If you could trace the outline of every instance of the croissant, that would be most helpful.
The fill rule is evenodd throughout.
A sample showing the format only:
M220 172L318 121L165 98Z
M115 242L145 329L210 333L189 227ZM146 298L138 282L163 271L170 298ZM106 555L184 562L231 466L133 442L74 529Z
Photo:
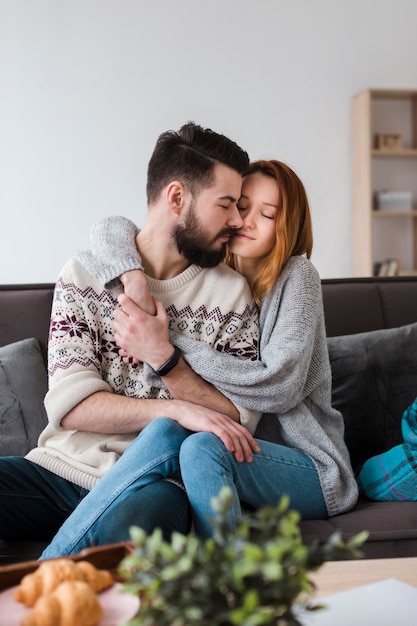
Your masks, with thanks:
M52 593L40 597L31 611L27 613L21 622L22 626L94 626L102 619L104 612L99 602L96 594L87 582L75 580L62 582Z
M97 592L111 586L114 582L110 573L106 570L98 570L91 564L85 561L77 563L67 558L62 558L42 562L36 571L23 577L20 584L16 589L14 593L14 599L29 607L33 606L39 597L53 591L61 582L75 580L86 582Z
M78 569L83 575L85 581L91 586L94 591L98 593L106 588L110 587L114 584L114 580L112 574L107 570L101 569L97 569L94 565L87 561L79 561L77 564Z

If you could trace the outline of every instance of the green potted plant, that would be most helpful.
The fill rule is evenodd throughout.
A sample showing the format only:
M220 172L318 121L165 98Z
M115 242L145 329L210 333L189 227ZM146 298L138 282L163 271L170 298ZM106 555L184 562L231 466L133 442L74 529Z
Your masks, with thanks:
M204 541L193 534L185 536L174 533L170 543L164 542L158 529L148 536L140 528L131 528L134 551L122 560L119 571L124 580L124 591L140 595L141 605L137 615L127 626L253 626L264 625L295 626L300 624L298 617L300 609L313 610L321 608L310 600L315 587L309 579L309 572L318 569L325 561L343 558L357 558L361 556L359 549L368 535L362 532L345 544L339 534L334 534L325 545L304 545L299 528L300 514L288 508L288 499L284 497L276 507L264 507L253 513L245 515L238 528L231 531L226 522L226 514L231 502L231 493L225 489L212 504L216 514L213 520L214 537Z

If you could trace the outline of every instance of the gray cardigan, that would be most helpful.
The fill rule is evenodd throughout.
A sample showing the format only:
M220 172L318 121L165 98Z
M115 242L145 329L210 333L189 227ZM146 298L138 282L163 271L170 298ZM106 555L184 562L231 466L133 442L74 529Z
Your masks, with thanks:
M259 318L261 334L260 361L243 360L216 351L202 342L195 342L179 335L171 336L172 341L179 346L185 359L194 371L211 383L233 402L254 410L262 411L263 417L255 434L259 437L301 450L313 460L318 472L329 515L333 516L349 510L357 500L358 490L344 439L344 425L342 415L331 406L331 372L327 347L320 277L311 262L303 257L292 257L288 261L273 288L263 299ZM78 257L93 275L105 282L116 279L124 271L141 267L141 262L135 246L136 226L124 217L105 218L93 227L91 251Z

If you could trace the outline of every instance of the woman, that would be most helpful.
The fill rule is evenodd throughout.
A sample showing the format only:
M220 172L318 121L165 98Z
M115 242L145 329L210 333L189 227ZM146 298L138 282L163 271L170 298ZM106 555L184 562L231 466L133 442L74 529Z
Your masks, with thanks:
M194 355L188 354L189 340L179 336L168 336L166 314L156 302L157 315L148 315L145 322L132 329L135 309L127 291L119 300L122 308L115 313L115 336L124 356L131 355L143 362L150 360L153 347L169 340L179 346L185 359L194 370L234 402L264 414L257 432L259 450L254 452L251 461L239 461L212 432L191 432L170 419L156 419L144 429L111 471L120 473L121 480L135 467L135 483L139 488L180 473L191 505L196 532L205 538L211 535L211 498L218 495L222 485L228 485L236 496L234 505L229 513L229 523L234 526L241 517L241 501L254 508L277 503L283 494L289 495L291 507L297 509L305 519L323 519L349 510L357 500L357 488L343 436L344 428L342 415L331 407L331 373L327 349L320 277L309 259L312 248L312 231L309 205L303 184L295 173L281 161L255 161L244 178L239 206L244 225L230 241L228 262L247 278L260 311L260 362L246 361L212 351L209 368L203 369L201 356L211 349L201 343ZM82 542L72 545L75 549L83 546ZM96 518L102 513L97 506Z

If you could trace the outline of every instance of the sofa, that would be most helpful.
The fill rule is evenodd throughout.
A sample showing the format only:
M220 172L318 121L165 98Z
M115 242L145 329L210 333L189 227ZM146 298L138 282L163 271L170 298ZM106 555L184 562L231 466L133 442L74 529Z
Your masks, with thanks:
M333 377L332 404L344 414L345 436L354 469L358 471L366 459L401 443L401 418L404 411L417 395L417 276L331 279L322 280L323 297L329 352ZM46 422L43 398L47 388L46 366L47 340L54 285L49 284L0 285L0 454L23 454L36 444L38 434ZM325 541L334 531L340 531L345 539L365 529L370 534L362 550L366 558L417 556L417 502L374 502L361 496L356 506L348 513L325 520L301 521L301 534L306 542ZM26 541L0 541L0 565L37 558L48 541L32 541L29 536Z

